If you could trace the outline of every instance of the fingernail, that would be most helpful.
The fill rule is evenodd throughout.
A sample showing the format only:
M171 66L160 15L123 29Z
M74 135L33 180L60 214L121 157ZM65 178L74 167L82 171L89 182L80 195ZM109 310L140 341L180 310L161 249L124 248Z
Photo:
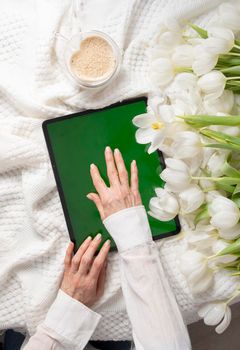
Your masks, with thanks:
M100 240L102 237L101 233L98 233L95 237L96 240Z
M112 149L108 146L104 149L108 152L112 151L110 150Z
M103 244L106 246L110 246L111 242L109 239Z
M92 170L95 166L96 165L92 163L90 166L90 167Z
M136 165L136 160L133 160L132 163L134 165Z
M91 199L91 195L89 194L87 194L86 197L90 199Z
M120 153L119 149L117 147L114 151L114 152L119 153Z
M85 239L85 242L92 240L92 238L93 237L89 236Z

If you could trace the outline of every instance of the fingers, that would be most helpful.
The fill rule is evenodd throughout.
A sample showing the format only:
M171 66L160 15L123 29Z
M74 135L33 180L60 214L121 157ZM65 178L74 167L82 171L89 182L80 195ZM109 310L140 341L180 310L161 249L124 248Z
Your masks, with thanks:
M103 206L100 198L99 195L98 195L94 193L89 193L87 196L87 198L94 202L99 212L101 219L102 220L106 219L105 218Z
M107 265L107 260L106 260L103 267L100 272L97 285L97 298L99 298L103 295L104 291L105 283L106 279Z
M66 253L64 261L65 270L70 268L71 266L72 256L74 248L74 243L72 242L70 242L68 247Z
M121 152L117 149L115 149L114 152L114 156L117 168L118 174L119 179L121 184L122 185L128 189L129 187L128 173L126 169L125 165Z
M95 164L91 164L90 168L90 172L92 179L94 185L96 190L100 196L100 197L106 192L107 188L107 187L104 181L101 176L97 167Z
M93 239L89 236L82 244L79 248L78 250L72 259L71 267L73 272L75 273L79 270L79 266L83 255L86 251L88 248L92 240Z
M79 268L79 274L82 275L86 275L90 271L92 264L94 256L101 242L101 238L102 239L100 232L92 241L88 248L82 256Z
M134 197L134 203L135 205L139 205L142 204L141 197L139 191L138 171L137 165L135 160L133 160L131 164L131 191Z
M110 147L108 145L105 150L105 156L107 171L107 173L110 185L118 185L119 183L118 173L116 168L114 158L113 153Z
M107 259L110 247L110 240L107 240L99 252L92 265L90 272L90 277L96 280L98 279L102 269L104 265L107 261Z

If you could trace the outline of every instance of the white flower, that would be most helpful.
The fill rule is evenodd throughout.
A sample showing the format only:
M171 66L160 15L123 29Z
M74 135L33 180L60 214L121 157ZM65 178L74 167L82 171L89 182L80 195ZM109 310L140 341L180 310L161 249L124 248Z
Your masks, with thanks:
M203 104L205 111L206 109L207 114L211 114L213 115L219 113L219 112L224 113L231 113L234 103L234 95L232 91L228 90L224 90L222 95L219 98L210 100L205 98L203 100Z
M151 143L147 153L151 153L158 149L159 149L167 155L172 157L172 144L175 138L175 135L182 131L186 130L187 126L184 122L173 122L175 115L173 111L172 106L168 105L157 105L149 108L150 112L146 113L136 116L133 120L133 124L139 128L136 132L136 141L141 144Z
M185 67L189 68L192 66L194 59L194 48L192 45L188 45L184 44L186 45L180 45L176 47L172 56L172 60L175 66L181 67Z
M202 224L201 222L196 225L196 226L195 230L189 231L186 232L186 238L189 244L195 246L198 250L201 249L205 250L210 248L217 238L217 232L215 228L210 225Z
M235 6L231 4L225 2L219 6L219 14L220 18L218 19L220 23L222 23L225 27L229 28L235 32L239 31L240 29L240 14L239 9Z
M213 258L210 263L211 266L214 266L220 263L227 264L232 262L238 259L238 256L236 255L231 254L227 254L225 255L220 255ZM221 251L229 246L229 243L222 239L217 239L212 245L212 250L214 254L217 254L221 252Z
M229 152L227 152L223 150L220 151L222 152L218 151L214 152L210 158L209 159L207 165L207 170L210 171L212 176L215 177L219 177L222 175L223 175L222 169L225 162L228 156Z
M223 54L227 53L233 48L234 44L234 36L233 32L229 29L221 27L211 27L209 28L208 29L208 38L206 39L205 40L203 44L205 48L209 53L216 54Z
M211 217L211 221L210 221L213 226L219 229L228 229L234 227L238 222L240 218L240 213L238 208L236 204L231 200L227 198L220 196L213 199L212 203L209 204L209 213Z
M159 220L163 221L167 221L171 220L178 214L179 208L178 202L176 198L173 194L171 194L164 189L160 188L156 188L155 190L157 197L155 197L151 198L149 205L150 211L147 213L151 216Z
M238 224L228 229L219 229L219 236L224 239L229 240L234 240L240 237L240 223L238 223Z
M166 167L162 172L160 176L162 180L166 182L169 188L174 192L179 192L185 189L189 186L191 179L191 178L188 166L182 161L177 159L169 158L165 158Z
M205 100L210 99L215 99L221 96L224 90L226 82L226 78L222 72L218 71L214 71L214 70L202 76L201 76L198 81L198 86L206 96L205 95Z
M201 45L200 45L195 48L195 59L193 63L192 68L194 72L197 76L200 76L209 72L216 66L218 60L218 56L209 52Z
M173 79L175 75L174 67L172 62L170 59L166 58L160 58L151 62L150 65L149 78L153 85L160 87L163 87L169 84Z
M151 113L146 113L136 116L133 120L133 124L140 128L136 132L136 138L137 142L141 144L152 143L153 145L149 148L148 152L151 153L157 149L166 135L167 131L164 122L163 124L163 119L169 119L171 122L171 118L174 118L174 115L171 106L163 105L158 107L156 111L155 109L155 114ZM167 130L171 133L171 129Z
M203 204L204 200L204 194L201 189L198 185L192 184L185 190L179 193L179 202L181 209L181 213L183 214L187 214L192 212L196 210Z
M192 250L188 250L181 256L180 261L180 270L185 276L187 281L190 288L194 294L203 292L207 290L211 286L213 279L213 271L209 268L208 263L207 257L199 252Z
M225 303L223 302L214 302L206 304L199 309L198 314L200 317L204 319L204 323L209 326L218 325L215 330L218 334L222 333L226 330L229 325L231 321L231 310L229 306Z
M178 159L182 159L195 157L197 155L202 151L202 146L201 141L199 136L196 132L188 131L183 131L175 135L175 141L172 146L173 150L174 157Z

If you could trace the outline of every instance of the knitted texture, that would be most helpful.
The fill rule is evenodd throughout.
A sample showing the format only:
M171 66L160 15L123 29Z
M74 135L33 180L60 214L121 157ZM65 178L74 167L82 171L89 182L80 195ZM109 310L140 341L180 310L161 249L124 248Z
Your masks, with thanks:
M163 21L174 16L181 19L189 19L207 12L221 2L220 0L169 0L101 1L101 6L96 0L79 1L78 16L74 18L70 0L8 1L0 2L0 178L0 306L0 330L10 328L20 329L31 335L35 332L37 326L44 318L50 305L55 298L63 272L63 260L69 239L65 222L43 136L41 126L43 120L89 108L98 108L128 98L149 92L151 88L147 77L148 67L147 52L153 38ZM113 37L124 52L121 72L115 81L101 92L81 91L65 74L63 67L64 40L54 38L54 32L59 31L68 38L79 28L83 30L98 29L103 30ZM192 296L177 266L177 258L186 245L184 240L173 239L158 243L164 268L185 318L189 322L196 320L196 310L199 304L205 301L225 297L233 291L234 283L230 282L222 272L217 274L215 286L205 294L197 298ZM94 309L104 315L92 339L113 340L131 339L131 330L121 293L118 254L111 252L105 293ZM210 17L200 17L200 22Z

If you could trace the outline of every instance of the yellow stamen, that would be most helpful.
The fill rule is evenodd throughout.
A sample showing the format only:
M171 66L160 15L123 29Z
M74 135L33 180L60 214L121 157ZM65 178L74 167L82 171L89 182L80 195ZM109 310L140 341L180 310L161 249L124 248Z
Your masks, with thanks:
M163 123L159 122L154 122L156 123L152 123L152 129L156 130L160 129L165 125Z

